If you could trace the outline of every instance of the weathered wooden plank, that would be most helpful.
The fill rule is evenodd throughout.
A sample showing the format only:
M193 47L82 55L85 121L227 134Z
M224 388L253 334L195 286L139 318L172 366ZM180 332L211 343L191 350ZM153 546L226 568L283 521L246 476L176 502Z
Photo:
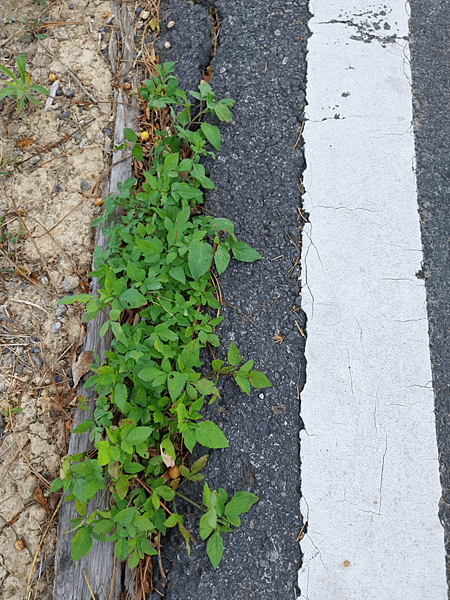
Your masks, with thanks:
M94 541L92 550L87 556L76 562L72 561L70 551L72 534L64 535L70 528L69 520L78 516L73 507L73 503L63 503L60 511L58 527L58 537L55 561L55 575L53 595L54 600L91 600L92 596L86 581L86 577L97 600L119 600L123 591L125 599L134 597L133 574L114 559L113 545ZM115 23L119 26L122 34L122 47L119 72L123 75L130 70L133 52L133 7L124 3L112 2L112 9L116 17ZM123 131L124 127L135 128L139 111L136 100L132 101L120 88L115 95L115 127L114 144L119 145L123 140ZM103 360L111 341L110 333L100 340L99 331L107 317L103 312L88 323L83 350L90 350ZM117 183L124 181L132 175L132 158L122 158L130 153L126 150L113 153L113 163L108 184L104 190L105 195L117 192ZM68 455L87 450L91 446L87 434L71 434L69 444ZM92 388L86 388L80 383L77 392L85 396L90 408L94 406L95 399ZM95 232L95 245L106 248L107 239L98 225ZM102 494L100 493L88 504L88 512L94 510L98 505ZM74 416L74 426L84 420L84 412L77 409ZM98 290L98 280L93 279L90 291L94 296ZM115 56L111 56L112 72L116 72ZM117 51L117 44L114 40L110 45L110 51ZM108 506L109 494L101 501L104 507ZM137 81L133 81L133 88L137 86ZM85 382L90 373L82 379ZM118 218L117 214L112 218Z

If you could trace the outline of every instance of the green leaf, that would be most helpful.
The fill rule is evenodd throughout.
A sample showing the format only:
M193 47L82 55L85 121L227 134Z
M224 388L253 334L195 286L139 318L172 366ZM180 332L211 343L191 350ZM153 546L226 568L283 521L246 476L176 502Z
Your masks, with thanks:
M108 319L102 326L99 332L99 335L100 339L104 337L106 334L108 330L110 325L110 321Z
M76 294L76 295L65 297L61 299L57 302L57 305L60 305L65 304L63 305L73 304L74 302L85 303L86 303L93 298L90 294Z
M216 569L220 562L223 555L223 541L219 531L217 529L211 536L208 540L207 545L207 554L209 558L214 569Z
M179 153L173 153L166 157L164 161L164 171L176 171L178 166L179 157Z
M174 402L179 398L187 380L188 375L184 373L174 372L168 377L168 388L170 396L173 402Z
M63 487L64 483L64 482L61 478L57 477L52 483L50 487L50 492L54 492L58 490Z
M234 343L235 342L232 342L229 348L227 358L230 365L237 366L241 360L240 354Z
M132 154L137 161L142 162L143 160L143 149L140 145L136 144L133 148L132 150Z
M247 378L236 374L235 376L235 380L241 391L245 393L249 396L250 396L251 386L250 388L250 383Z
M180 266L175 266L177 267L173 267L169 272L169 275L177 281L183 284L185 284L186 280L185 273L184 269Z
M110 445L108 441L99 440L95 445L98 451L98 464L101 466L105 466L110 462L110 458L109 451Z
M116 542L114 550L114 554L118 560L123 560L127 557L129 550L129 545L127 539L122 537L119 537Z
M217 126L211 125L209 123L203 122L201 125L201 129L207 140L213 145L216 150L220 150L221 144L221 140L220 131Z
M210 244L203 240L195 240L190 243L189 247L188 262L189 268L194 279L197 280L209 270L213 257L213 250Z
M74 428L72 432L79 434L84 433L91 429L93 425L93 421L91 420L85 420Z
M128 389L126 385L122 383L117 383L114 387L114 391L113 400L115 404L120 411L124 410L125 403L128 397Z
M267 377L261 372L257 371L253 371L248 374L248 378L252 387L257 388L262 388L271 387L271 384Z
M237 491L225 507L225 515L232 518L237 517L241 514L247 512L251 507L254 504L259 500L259 497L247 491Z
M128 342L123 330L121 326L118 322L114 321L110 322L112 332L115 338L127 347L128 346Z
M90 529L86 528L80 528L75 534L72 540L71 547L71 552L72 560L75 561L80 559L87 554L88 554L92 547L92 538L91 534Z
M32 91L34 91L45 94L49 94L49 91L45 88L44 87L37 84L32 84L34 85L30 85L29 88Z
M225 361L216 359L217 360L213 360L211 364L214 371L218 371L222 366L225 363L223 362Z
M225 448L229 446L227 439L219 427L211 421L207 420L195 424L195 429L196 441L202 445L211 448Z
M134 516L138 514L136 507L130 507L122 510L117 513L114 517L114 522L119 524L124 527L130 525L132 521Z
M124 138L128 141L134 143L136 143L138 138L136 134L132 129L126 128L124 130Z
M211 380L205 379L201 379L193 384L195 385L195 386L202 395L205 395L214 394L218 391Z
M230 261L230 256L228 251L224 248L222 244L218 244L214 257L217 273L220 275L225 271Z
M182 435L184 443L187 449L192 453L194 447L196 443L196 435L195 431L191 428L188 428L182 432Z
M146 298L135 289L128 289L119 296L119 300L127 305L127 308L138 308L142 306L147 302Z
M217 231L225 231L229 233L232 237L234 234L234 225L232 222L225 218L214 218L211 222L211 226Z
M20 74L21 79L23 84L27 84L26 65L26 61L24 56L23 55L19 55L16 59L16 63L18 67Z
M252 262L256 260L263 258L258 252L249 246L244 242L235 242L231 247L233 254L237 260L244 262Z
M153 427L139 426L130 431L125 438L128 443L135 445L145 442L151 435L153 431Z
M209 517L208 513L204 513L206 514L203 514L200 520L199 529L200 537L204 540L211 534L215 527L211 527L210 523L209 522Z

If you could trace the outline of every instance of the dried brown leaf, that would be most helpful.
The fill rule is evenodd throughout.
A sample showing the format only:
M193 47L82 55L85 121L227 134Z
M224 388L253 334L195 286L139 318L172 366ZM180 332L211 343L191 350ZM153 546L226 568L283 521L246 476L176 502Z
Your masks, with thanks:
M33 493L33 498L42 505L45 509L47 514L50 514L50 509L49 511L47 500L43 494L41 489L40 487L36 487Z
M72 365L72 375L74 383L74 387L77 387L80 379L84 375L89 372L89 367L92 362L93 355L92 351L83 351L78 358Z
M16 144L18 146L17 147L21 148L26 147L33 144L35 140L31 138L27 137L26 137L19 139Z

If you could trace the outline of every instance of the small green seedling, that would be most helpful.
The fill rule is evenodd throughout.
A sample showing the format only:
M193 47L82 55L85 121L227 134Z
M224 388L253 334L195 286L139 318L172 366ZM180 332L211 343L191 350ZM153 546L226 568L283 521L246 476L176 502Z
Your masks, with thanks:
M49 94L48 90L42 86L35 84L31 84L31 79L26 70L26 63L24 55L20 55L16 58L16 62L20 75L20 82L9 69L1 65L0 66L0 70L6 75L12 79L12 81L6 81L5 86L0 91L0 100L8 96L16 97L18 101L17 104L17 108L21 116L24 107L27 100L32 103L40 106L40 102L33 97L33 94L39 93L44 94Z

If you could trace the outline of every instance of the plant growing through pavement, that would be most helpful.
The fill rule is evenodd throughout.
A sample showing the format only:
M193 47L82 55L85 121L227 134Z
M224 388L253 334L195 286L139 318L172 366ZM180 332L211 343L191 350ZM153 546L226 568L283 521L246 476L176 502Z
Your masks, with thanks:
M203 491L203 507L183 495L179 490L186 481L200 482L205 478L200 472L207 462L206 454L189 468L183 463L196 444L211 448L225 448L229 443L220 428L212 421L204 420L200 412L207 398L210 404L219 397L218 378L232 376L240 389L250 395L250 387L263 388L271 385L264 374L253 369L253 360L243 363L233 342L227 352L227 361L213 359L211 373L202 374L200 353L203 348L220 345L214 329L224 318L218 314L220 302L216 299L211 270L214 265L219 275L227 268L231 255L244 262L251 262L262 257L245 243L236 240L233 224L227 219L200 215L193 209L203 202L203 190L215 187L206 174L199 157L213 154L207 147L208 142L218 151L221 143L219 128L200 120L208 112L223 121L231 121L232 99L216 100L209 84L204 83L191 95L200 101L200 113L192 118L191 106L173 73L173 63L166 63L139 91L151 110L164 111L169 107L174 133L156 131L159 141L152 149L149 170L143 173L146 181L139 192L135 191L136 179L129 179L119 186L119 195L105 198L105 214L93 224L102 222L108 238L107 251L94 250L95 270L91 275L99 279L99 296L82 294L62 299L59 303L86 302L86 320L91 320L101 311L108 311L108 319L99 332L103 337L110 327L114 338L104 364L90 365L94 374L87 382L98 394L95 409L74 431L78 433L89 431L96 452L86 452L64 458L60 477L52 483L52 492L63 487L80 516L72 521L72 558L76 560L88 553L92 546L92 539L114 542L117 560L127 559L131 569L146 555L157 554L156 536L177 525L189 551L192 534L187 531L174 503L177 497L185 499L204 513L200 520L200 537L207 540L207 553L215 569L223 554L222 534L240 525L240 515L248 511L259 498L248 491L239 491L229 499L225 489L211 490L205 481ZM87 515L87 503L99 491L111 490L111 505L105 510L97 509ZM143 150L134 131L128 129L123 133L138 161L143 161ZM126 210L120 222L111 222L111 215L118 206ZM80 407L89 410L82 396ZM173 105L182 109L176 114Z

